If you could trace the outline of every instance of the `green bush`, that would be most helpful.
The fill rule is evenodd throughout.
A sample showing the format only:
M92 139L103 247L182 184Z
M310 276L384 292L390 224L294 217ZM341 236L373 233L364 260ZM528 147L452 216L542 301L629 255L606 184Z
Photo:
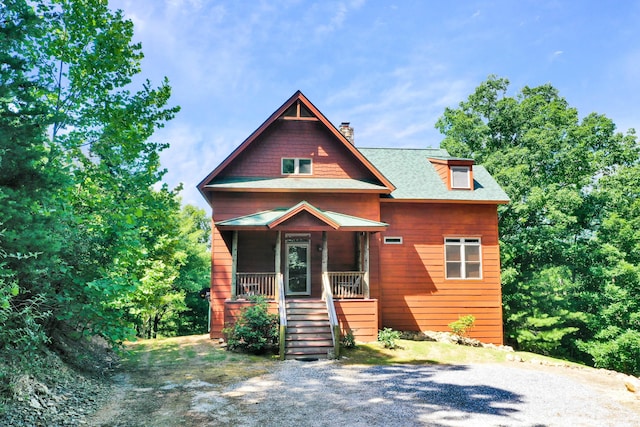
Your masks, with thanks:
M263 297L256 297L251 300L255 303L246 308L233 326L222 330L227 336L227 349L233 351L246 352L254 354L262 354L268 351L274 351L278 349L279 337L279 319L278 315L268 313L268 305L266 301Z
M588 342L581 342L578 344L581 349L587 352L592 356L595 367L613 370L636 376L640 376L640 331L628 329L623 331L612 327L603 331L600 335L595 338L599 339Z
M379 331L378 336L378 341L382 343L385 348L394 349L399 347L396 342L400 337L401 333L390 328L384 328L383 330Z
M342 347L347 348L356 348L355 337L352 330L347 330L341 337L341 343Z
M472 315L468 315L466 316L461 316L458 320L453 322L448 325L451 330L455 334L459 336L466 337L469 331L475 324L475 317Z

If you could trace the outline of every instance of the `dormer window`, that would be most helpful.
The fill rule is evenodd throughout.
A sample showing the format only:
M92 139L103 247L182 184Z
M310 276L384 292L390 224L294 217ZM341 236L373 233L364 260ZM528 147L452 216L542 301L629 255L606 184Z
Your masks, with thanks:
M450 166L451 184L451 189L471 189L470 166Z
M474 190L473 166L474 162L473 159L438 157L427 158L433 166L445 185L446 185L448 190Z
M281 170L283 175L312 175L312 160L308 158L282 158L282 166Z

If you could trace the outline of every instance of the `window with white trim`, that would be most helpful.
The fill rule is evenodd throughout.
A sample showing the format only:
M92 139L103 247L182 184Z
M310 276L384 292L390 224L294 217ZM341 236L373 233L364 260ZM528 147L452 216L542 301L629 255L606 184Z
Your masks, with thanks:
M450 166L451 182L451 189L471 189L470 174L470 166Z
M446 279L480 279L482 270L481 259L481 243L479 238L445 238L445 253Z
M312 160L308 158L282 158L281 163L281 171L283 175L311 175L312 171Z

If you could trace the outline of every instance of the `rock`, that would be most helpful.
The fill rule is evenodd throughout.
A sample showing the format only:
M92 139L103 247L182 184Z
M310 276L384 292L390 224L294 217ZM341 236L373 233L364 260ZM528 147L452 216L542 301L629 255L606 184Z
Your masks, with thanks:
M519 362L523 362L523 360L519 355L511 354L507 354L506 359L508 361Z
M630 377L625 378L623 382L628 391L632 392L633 393L640 393L640 379L633 377L628 376Z
M43 406L39 400L35 397L31 397L31 398L29 401L29 406L35 409L43 409Z

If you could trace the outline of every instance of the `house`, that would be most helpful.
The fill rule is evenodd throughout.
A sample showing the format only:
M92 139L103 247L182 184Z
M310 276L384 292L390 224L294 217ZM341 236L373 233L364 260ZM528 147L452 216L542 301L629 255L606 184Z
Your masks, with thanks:
M222 337L225 324L232 323L251 295L262 295L269 299L273 311L279 311L289 354L305 354L305 348L296 348L296 342L306 341L299 347L332 346L341 334L351 331L359 341L376 341L378 330L385 327L406 331L435 330L448 331L448 324L469 313L477 318L471 336L485 342L503 343L497 205L509 202L505 193L483 167L468 159L452 157L443 149L356 148L351 127L345 122L337 128L298 90L197 186L212 208L211 338ZM332 326L322 332L319 328L326 323Z

